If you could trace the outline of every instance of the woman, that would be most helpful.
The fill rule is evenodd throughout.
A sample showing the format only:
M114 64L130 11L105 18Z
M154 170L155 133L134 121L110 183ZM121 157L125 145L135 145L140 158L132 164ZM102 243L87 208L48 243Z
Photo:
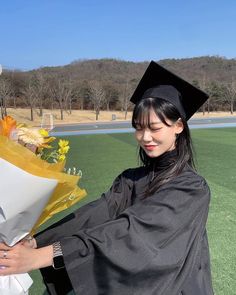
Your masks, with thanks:
M0 244L1 254L0 265L5 265L4 269L0 270L0 275L24 272L40 268L50 294L64 294L73 289L75 294L98 295L102 294L109 295L181 295L213 295L212 289L206 227L210 196L209 188L205 180L195 172L189 130L186 122L207 98L207 95L155 63L151 62L131 99L135 104L132 121L137 141L140 146L140 158L143 165L138 168L126 170L117 177L109 191L102 195L100 199L84 206L58 223L38 235L32 243L24 242L12 248Z

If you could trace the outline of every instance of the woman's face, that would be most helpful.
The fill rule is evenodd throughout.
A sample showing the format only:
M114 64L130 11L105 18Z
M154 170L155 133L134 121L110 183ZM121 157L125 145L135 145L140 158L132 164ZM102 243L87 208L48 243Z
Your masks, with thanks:
M159 156L166 152L174 149L175 147L176 135L181 133L183 130L183 124L181 120L179 120L174 123L166 118L166 121L170 126L165 125L159 118L153 110L151 110L149 119L150 123L150 126L142 127L137 124L136 127L135 136L137 141L142 148L149 157L154 158Z

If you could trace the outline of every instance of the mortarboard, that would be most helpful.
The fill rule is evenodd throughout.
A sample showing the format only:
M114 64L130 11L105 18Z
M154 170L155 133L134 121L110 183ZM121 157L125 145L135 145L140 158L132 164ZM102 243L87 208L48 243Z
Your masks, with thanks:
M155 62L151 61L132 96L130 100L135 104L141 100L148 97L157 98L161 98L166 100L172 103L178 110L183 117L187 120L199 109L208 98L207 94L186 81L169 71Z

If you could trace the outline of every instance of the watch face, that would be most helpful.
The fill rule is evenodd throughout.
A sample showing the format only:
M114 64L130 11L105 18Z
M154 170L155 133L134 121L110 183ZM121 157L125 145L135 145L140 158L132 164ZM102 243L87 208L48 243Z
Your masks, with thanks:
M53 265L54 269L59 269L64 267L64 260L62 255L58 256L57 256L53 258Z

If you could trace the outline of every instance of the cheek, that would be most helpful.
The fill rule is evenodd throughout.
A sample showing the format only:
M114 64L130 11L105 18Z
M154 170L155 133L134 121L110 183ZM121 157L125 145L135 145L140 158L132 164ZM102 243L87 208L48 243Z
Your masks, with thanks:
M172 144L176 142L176 137L175 133L171 133L170 135L169 133L168 141Z
M176 141L176 137L175 133L170 130L168 131L170 132L166 132L165 135L164 133L162 138L166 143L170 143L171 144L175 142Z
M134 135L135 139L138 141L139 141L141 137L139 133L136 131Z

